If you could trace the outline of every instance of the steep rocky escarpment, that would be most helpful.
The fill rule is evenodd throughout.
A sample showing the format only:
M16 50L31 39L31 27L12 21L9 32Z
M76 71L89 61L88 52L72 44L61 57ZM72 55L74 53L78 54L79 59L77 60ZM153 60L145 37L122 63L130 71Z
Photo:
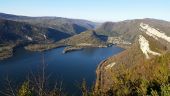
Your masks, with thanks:
M140 95L138 94L144 95L151 94L151 91L146 92L142 91L141 87L144 81L142 80L146 80L146 87L144 87L150 91L152 87L148 84L152 84L153 85L151 86L156 86L152 83L158 80L164 80L164 82L160 82L160 81L156 82L156 84L167 84L168 80L166 78L169 76L168 73L170 69L166 69L170 67L169 58L169 53L170 43L169 41L170 35L169 36L170 31L169 30L161 29L164 28L168 29L170 25L165 25L170 23L156 20L151 20L149 23L148 19L140 22L140 24L138 20L136 22L137 22L135 26L138 26L134 37L133 44L127 49L119 54L115 56L113 56L103 61L98 67L96 72L97 74L96 86L96 90L100 91L102 93L116 95ZM162 74L166 74L164 79ZM160 78L156 77L161 74ZM156 90L156 91L160 92L159 90L153 89L152 90ZM133 22L135 21L125 21L128 22ZM163 70L159 69L161 68L165 68ZM127 34L132 34L133 36L133 33L129 33ZM162 73L157 73L158 71ZM157 26L159 27L154 27ZM126 39L126 34L125 37Z

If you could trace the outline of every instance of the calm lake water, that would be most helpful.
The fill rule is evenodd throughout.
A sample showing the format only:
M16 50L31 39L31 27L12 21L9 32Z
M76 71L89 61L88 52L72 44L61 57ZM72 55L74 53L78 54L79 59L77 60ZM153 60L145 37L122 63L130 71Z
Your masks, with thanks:
M27 51L22 48L19 48L15 50L14 56L8 59L1 61L0 62L0 82L1 86L0 88L3 89L4 81L8 74L9 79L12 80L13 84L19 84L16 82L20 82L22 81L27 77L29 73L33 72L37 73L35 72L40 69L39 68L40 64L42 64L42 59L43 55L41 54L44 54L45 62L47 65L47 74L51 74L50 79L51 77L50 82L58 81L62 81L63 83L63 87L66 92L70 94L77 95L80 91L78 85L81 84L82 80L84 79L88 82L88 86L90 86L95 82L96 74L95 72L98 65L101 61L109 57L122 51L123 49L118 47L112 46L113 47L103 48L93 48L85 49L80 51L76 51L65 54L62 53L62 52L64 48L59 48L50 50L43 53L39 52L33 52Z

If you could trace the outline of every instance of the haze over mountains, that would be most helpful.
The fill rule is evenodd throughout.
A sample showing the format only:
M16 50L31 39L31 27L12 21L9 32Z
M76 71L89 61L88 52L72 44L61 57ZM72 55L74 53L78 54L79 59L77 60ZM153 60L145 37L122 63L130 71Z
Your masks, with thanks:
M22 22L26 22L30 24L42 27L45 27L54 29L70 34L75 34L79 33L88 29L92 29L95 28L97 23L85 20L75 19L71 19L59 17L34 17L20 16L8 14L0 13L0 18L6 19L9 20L17 21Z
M98 23L93 22L84 20L74 19L70 19L58 17L34 17L20 16L8 14L0 13L0 16L1 20L8 20L9 24L11 22L9 21L14 21L17 23L22 23L19 25L26 24L29 26L36 27L43 30L52 30L49 32L51 33L64 33L68 35L73 35L78 34L84 31L89 30L95 29L97 26L96 32L101 35L105 35L111 37L119 37L123 39L124 40L131 42L136 38L134 37L140 33L139 26L140 22L145 22L152 25L153 26L163 29L164 32L168 32L167 31L170 26L169 27L169 22L160 20L152 19L142 19L128 20L120 22L107 22L103 24L100 26L98 26ZM51 38L55 39L55 35L50 35L49 38ZM23 26L17 26L21 28ZM58 31L56 32L51 32L52 31ZM60 39L61 38L57 39L56 40L56 41ZM27 29L27 31L31 31L29 30ZM49 33L48 32L44 32L47 33ZM63 37L64 39L64 36Z
M119 45L123 47L126 45L128 46L134 42L135 40L142 32L140 29L140 23L142 22L161 30L161 31L165 32L165 34L169 35L170 22L166 21L159 20L153 19L139 19L129 20L118 22L108 22L104 23L99 26L98 23L90 21L77 19L72 19L57 17L34 17L20 16L2 13L0 13L0 17L1 29L0 42L3 43L8 43L10 42L15 43L24 42L41 43L45 41L47 43L53 43L62 39L64 39L74 35L76 35L81 38L79 34L82 32L89 30L95 30L94 32L95 34L99 34L98 37L108 43L111 43ZM77 40L73 39L77 42L81 40ZM88 36L84 36L84 38L86 37ZM83 34L86 35L88 34ZM105 37L103 38L100 37Z
M118 22L108 22L104 23L99 26L99 23L94 22L85 20L76 19L72 19L57 17L36 17L20 16L2 13L0 13L0 17L1 29L0 41L2 44L9 43L17 44L23 42L40 43L44 43L44 41L47 43L53 43L60 40L67 38L74 35L77 35L76 37L84 36L84 38L88 37L84 35L88 35L87 34L79 35L80 33L89 30L95 30L94 33L100 35L98 35L100 39L107 43L111 43L119 45L122 47L127 46L128 46L135 41L134 40L141 34L140 26L139 26L141 22L148 24L161 30L167 34L168 35L170 34L168 29L170 28L170 23L167 21L158 20L154 19L139 19L129 20ZM77 43L82 40L74 39ZM105 38L100 38L103 37Z

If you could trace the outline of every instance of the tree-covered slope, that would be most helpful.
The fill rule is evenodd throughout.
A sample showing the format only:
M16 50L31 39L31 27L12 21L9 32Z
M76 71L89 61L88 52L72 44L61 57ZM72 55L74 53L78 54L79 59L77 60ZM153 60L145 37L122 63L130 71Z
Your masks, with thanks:
M104 44L102 45L107 44L99 37L101 36L99 36L94 32L96 31L90 30L88 31L86 31L79 34L66 39L65 39L59 42L62 42L68 45L74 45L72 46L76 45L74 46L83 44L85 45L89 45L87 44L91 45L89 44L94 45L100 45Z
M85 20L77 19L71 19L59 17L34 17L22 16L14 15L10 14L0 13L0 18L1 18L9 20L17 21L22 22L27 22L27 23L42 27L52 28L63 32L68 33L74 35L72 34L77 34L90 29L94 29L96 27L97 23Z
M60 40L72 36L68 34L54 29L46 28L41 27L32 25L27 23L14 21L8 20L0 19L0 52L0 59L8 58L8 57L12 56L13 52L13 48L16 46L22 45L26 45L30 43L42 44L47 43L45 44L53 43Z
M39 43L44 41L45 40L50 41L54 41L69 37L70 35L59 31L57 30L46 28L39 27L25 23L19 22L8 20L0 19L0 42L3 43L11 43L9 42L13 43L22 42L28 41L26 42L39 42Z
M107 22L103 24L98 28L96 30L97 33L100 34L112 37L119 37L124 40L129 42L133 43L133 42L138 35L141 34L140 26L139 26L141 22L148 24L151 26L156 28L164 32L165 34L170 35L170 31L169 30L170 26L170 22L161 20L154 19L150 19L149 18L145 19L140 19L128 20L117 22Z

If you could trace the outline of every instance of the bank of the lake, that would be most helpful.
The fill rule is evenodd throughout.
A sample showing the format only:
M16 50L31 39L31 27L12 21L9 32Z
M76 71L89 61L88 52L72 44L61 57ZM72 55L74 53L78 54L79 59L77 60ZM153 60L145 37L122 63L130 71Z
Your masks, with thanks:
M114 46L110 47L104 48L89 48L78 51L70 52L66 54L63 54L62 52L64 48L58 48L43 52L44 54L45 59L45 63L48 64L47 69L47 73L51 74L50 82L61 81L63 81L63 86L66 92L67 92L74 95L79 93L80 91L78 87L78 83L79 85L83 79L86 79L88 86L90 86L95 82L96 74L95 72L98 65L101 61L109 57L122 51L124 49ZM13 81L15 85L16 83L14 82L20 82L24 80L31 71L36 72L42 62L42 52L35 52L27 51L23 48L19 48L15 50L13 57L0 61L0 71L1 75L0 76L1 85L0 89L2 89L4 85L4 80L7 75Z

